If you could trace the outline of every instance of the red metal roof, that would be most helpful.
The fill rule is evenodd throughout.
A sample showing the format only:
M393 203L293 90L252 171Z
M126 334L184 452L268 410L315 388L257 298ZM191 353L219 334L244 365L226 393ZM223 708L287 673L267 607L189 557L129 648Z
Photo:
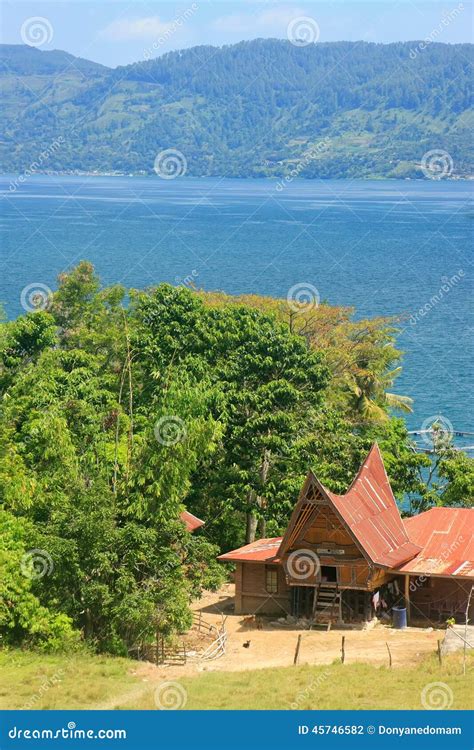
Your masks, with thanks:
M411 540L422 548L416 558L405 564L400 568L401 572L417 574L445 575L474 578L474 509L441 507L437 507L415 516L404 520L405 527Z
M250 562L268 562L275 558L282 539L281 537L257 540L240 548L221 555L217 558L220 560L233 562L237 561Z
M184 522L188 531L192 533L194 531L204 525L205 522L195 516L187 511L183 511L180 515L180 519Z
M414 557L420 551L420 547L410 541L400 515L385 469L378 445L375 442L348 491L342 496L323 489L367 556L374 564L384 567L396 567Z
M338 495L327 490L310 474L305 482L316 482L352 533L361 548L373 564L406 573L428 574L474 578L474 509L452 508L435 508L413 517L402 521L385 469L378 445L374 444L352 484L345 495ZM282 537L263 539L222 555L218 559L226 561L259 562L281 562L279 553Z

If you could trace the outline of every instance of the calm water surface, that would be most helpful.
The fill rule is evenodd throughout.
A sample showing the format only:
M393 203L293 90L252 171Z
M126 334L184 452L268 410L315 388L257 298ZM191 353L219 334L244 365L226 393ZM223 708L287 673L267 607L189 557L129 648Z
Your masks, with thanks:
M473 430L472 353L474 322L472 299L472 245L474 221L471 186L467 182L349 181L295 181L279 190L274 180L175 179L112 177L30 177L21 185L13 185L14 177L0 176L1 198L0 297L10 318L22 312L20 297L22 289L33 282L55 287L56 275L84 258L92 261L105 284L117 282L140 288L162 281L178 284L191 277L203 289L220 289L232 294L251 292L282 297L297 283L312 284L329 303L355 307L357 316L406 314L408 319L398 343L405 353L404 370L395 390L415 398L415 412L407 419L412 428L420 427L425 419L441 413L459 430ZM429 309L424 317L409 318L426 304Z

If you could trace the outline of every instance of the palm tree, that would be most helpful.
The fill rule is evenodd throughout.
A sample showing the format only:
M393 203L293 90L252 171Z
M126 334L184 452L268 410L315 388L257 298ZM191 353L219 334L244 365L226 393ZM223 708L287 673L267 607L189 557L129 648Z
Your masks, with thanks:
M400 367L383 374L365 369L359 367L357 372L350 373L346 379L346 384L349 395L349 400L352 410L365 421L383 422L389 420L389 410L394 409L408 413L412 412L412 405L413 401L410 397L396 394L386 391L386 388L391 386L401 370Z

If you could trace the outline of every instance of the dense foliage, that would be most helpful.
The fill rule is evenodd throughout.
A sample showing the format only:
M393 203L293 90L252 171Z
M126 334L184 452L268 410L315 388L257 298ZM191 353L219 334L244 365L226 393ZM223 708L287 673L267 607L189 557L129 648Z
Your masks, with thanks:
M0 632L5 642L22 642L50 649L77 643L80 635L100 650L123 654L158 631L168 634L185 630L190 622L189 602L204 589L218 586L224 574L214 559L219 551L252 539L258 534L277 533L285 526L305 474L310 466L331 489L344 491L374 438L379 440L397 497L413 495L421 507L438 502L464 504L474 495L472 461L444 446L439 471L448 484L428 486L422 477L430 459L412 451L403 422L388 416L394 406L409 408L408 400L387 393L400 355L395 347L393 322L382 320L353 322L350 311L322 305L316 309L258 297L236 299L165 285L143 292L114 287L101 289L91 264L84 262L59 278L59 287L45 308L0 325ZM191 535L179 518L185 506L205 520L205 529Z
M448 151L454 163L454 175L471 174L470 137L472 114L470 75L472 44L449 45L434 43L419 52L416 41L386 45L360 42L323 43L299 47L278 39L260 39L220 48L196 47L113 70L59 51L44 52L24 46L2 45L0 67L5 100L2 115L1 161L4 171L27 171L47 149L37 170L87 170L153 173L155 155L165 149L178 149L185 155L189 175L340 177L380 176L423 178L420 163L424 154L433 149Z

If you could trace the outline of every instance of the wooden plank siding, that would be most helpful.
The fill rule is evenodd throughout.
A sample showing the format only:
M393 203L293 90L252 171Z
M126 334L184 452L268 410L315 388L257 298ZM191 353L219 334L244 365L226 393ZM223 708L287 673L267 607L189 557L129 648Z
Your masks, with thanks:
M298 547L303 547L307 546L310 548L314 546L326 549L333 549L342 550L344 554L344 559L365 559L351 536L343 526L333 510L326 506L319 506L316 515L309 528L307 528L303 536L298 541Z
M349 589L370 591L394 579L393 575L369 564L348 530L342 523L332 508L322 504L317 507L316 514L300 539L292 545L289 554L297 550L306 550L317 555L322 566L336 567L337 571L337 586L341 589ZM294 576L288 575L290 585L316 586L320 580L314 575L302 580ZM335 587L336 583L326 583ZM289 560L287 554L285 561Z
M236 594L235 599L235 614L273 614L281 616L285 616L290 613L290 589L286 581L285 571L281 565L267 565L263 563L237 563L235 577ZM277 570L277 593L269 593L266 589L266 568Z
M453 617L458 621L464 622L465 614L469 593L472 585L472 581L430 576L411 576L409 586L411 610L411 621L426 625L427 621L444 623L448 618ZM469 617L471 621L474 616L474 598L471 602Z

